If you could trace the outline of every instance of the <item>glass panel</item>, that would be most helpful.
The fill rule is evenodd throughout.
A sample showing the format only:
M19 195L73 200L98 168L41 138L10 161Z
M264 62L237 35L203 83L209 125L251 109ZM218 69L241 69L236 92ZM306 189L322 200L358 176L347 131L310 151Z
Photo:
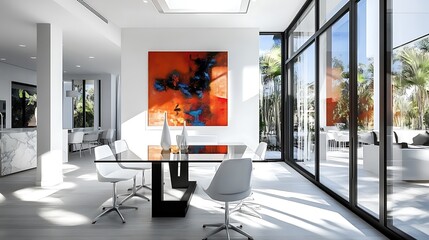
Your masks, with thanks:
M306 10L289 32L288 45L289 45L288 50L290 56L298 50L315 32L315 13L314 0Z
M84 127L83 116L83 81L81 80L74 80L73 83L73 89L79 92L79 96L73 98L73 127L76 128L80 128Z
M293 109L293 136L294 140L293 159L299 164L313 174L315 173L315 47L313 43L301 54L294 59L293 64L293 94L294 98Z
M29 85L25 84L16 83L12 83L11 92L11 110L12 128L18 128L37 127L37 90L36 86Z
M388 137L387 168L389 192L388 199L388 213L394 227L399 229L417 239L429 239L429 226L428 221L429 207L429 135L427 131L429 125L429 26L425 23L429 22L429 1L421 0L393 0L389 2L392 6L390 18L392 22L391 28L392 32L392 77L391 82L392 86L391 107L392 116L388 123Z
M358 105L358 114L357 118L358 128L358 175L358 206L362 208L374 216L378 217L379 213L379 147L377 143L378 139L374 141L374 136L378 135L379 125L379 81L379 24L377 24L379 17L379 1L373 1L361 0L358 4L358 68L357 83Z
M282 78L281 73L281 68L282 64L281 57L281 48L282 34L276 34L274 35L260 35L260 56L259 60L261 85L260 90L260 127L259 131L260 141L267 142L268 144L265 159L281 159L281 86L281 82Z
M320 36L320 70L319 105L320 115L319 120L320 152L320 181L325 185L343 197L348 199L349 195L349 14L347 13Z
M341 9L348 1L349 0L321 0L319 1L320 5L320 14L319 20L320 18L319 26L321 26L325 23Z
M85 80L85 122L85 127L94 127L94 80Z

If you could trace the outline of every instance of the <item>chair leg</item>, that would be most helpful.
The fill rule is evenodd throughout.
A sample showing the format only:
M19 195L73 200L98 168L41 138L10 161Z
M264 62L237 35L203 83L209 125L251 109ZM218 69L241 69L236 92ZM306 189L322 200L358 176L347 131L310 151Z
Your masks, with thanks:
M117 193L116 182L114 182L113 185L113 202L111 207L103 207L103 209L104 211L100 214L93 220L92 224L95 224L98 220L101 217L109 213L110 212L115 211L120 217L122 221L122 223L125 223L125 220L123 216L120 212L119 210L122 209L138 209L137 207L127 206L119 206L117 203Z
M144 199L148 201L150 201L150 199L145 196L141 194L137 193L136 184L136 177L135 175L133 179L133 183L132 192L129 194L123 194L119 196L122 196L127 195L127 197L122 200L122 201L118 204L121 205L125 202L133 197L139 197Z
M254 238L247 233L240 229L241 225L240 225L237 227L231 224L230 221L230 216L229 203L227 202L225 202L225 223L221 224L204 224L203 227L217 227L215 230L211 232L203 238L203 240L207 240L209 238L208 237L212 236L217 233L223 230L224 229L226 230L227 238L229 240L230 238L229 229L233 230L245 236L250 240L254 240L252 239Z
M82 144L81 142L79 146L81 147L79 147L80 157L81 159L81 152L82 148Z
M147 190L152 190L152 188L145 184L145 174L144 176L145 170L142 170L142 178L141 185L137 185L136 187L136 191L138 191L144 188L149 189ZM128 191L132 191L132 188L129 188Z

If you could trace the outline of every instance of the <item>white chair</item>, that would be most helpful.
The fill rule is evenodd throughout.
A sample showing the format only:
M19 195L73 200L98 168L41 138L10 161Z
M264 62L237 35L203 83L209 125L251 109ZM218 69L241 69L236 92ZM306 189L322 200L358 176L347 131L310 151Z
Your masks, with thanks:
M260 160L265 160L265 158L267 147L267 143L265 142L260 142L256 150L255 149L255 153L259 159Z
M218 227L206 236L203 240L225 229L227 234L227 238L230 240L229 229L233 230L245 236L249 239L253 239L250 235L239 228L230 223L229 202L239 201L249 196L251 192L251 185L252 161L249 157L244 159L228 159L223 161L219 167L208 188L204 190L210 198L219 201L225 202L225 219L224 223L214 224L204 224L203 227Z
M95 155L95 159L98 160L102 159L114 161L114 163L96 163L97 176L99 182L109 182L113 183L113 195L112 200L113 202L111 207L103 207L104 211L95 218L92 223L94 224L100 217L110 212L115 211L121 218L123 223L125 223L125 220L119 209L137 209L137 207L123 206L117 205L117 192L116 183L122 181L130 180L139 172L135 170L130 170L121 168L116 162L116 160L109 146L104 144L103 146L99 146L94 149Z
M231 213L238 211L242 213L250 215L255 217L262 218L262 216L256 211L257 207L259 210L260 206L260 205L256 203L253 203L254 199L252 196L247 197L249 198L244 199L231 210ZM267 143L265 142L260 142L256 150L255 151L255 160L265 160L265 158L267 147ZM251 211L247 211L242 207L247 207L245 208ZM253 191L252 193L249 195L253 195Z
M109 130L104 130L101 137L101 142L104 144L108 144L110 146L113 141L115 132L115 129L107 129Z
M150 201L150 199L143 195L139 193L137 193L137 191L144 187L150 189L149 187L144 184L145 183L145 179L144 170L149 169L151 169L149 167L145 167L144 165L140 166L137 166L138 168L143 170L142 173L142 185L140 186L136 186L136 176L133 177L133 187L127 190L131 191L129 190L133 191L129 194L124 194L120 196L128 196L122 200L119 204L120 205L121 205L126 201L132 198L133 197L139 197L144 199L148 201ZM115 147L115 151L116 153L120 153L128 150L128 146L125 140L118 140L114 142ZM128 164L123 164L127 166L133 167L132 166Z
M82 148L83 138L85 133L80 131L76 132L73 132L69 133L68 138L68 144L73 146L73 148L72 150L77 147L77 145L79 146L80 158L81 156L81 152Z
M83 139L83 144L88 146L91 155L91 149L94 147L98 146L99 134L99 132L98 131L94 131L92 132L88 132L84 134Z

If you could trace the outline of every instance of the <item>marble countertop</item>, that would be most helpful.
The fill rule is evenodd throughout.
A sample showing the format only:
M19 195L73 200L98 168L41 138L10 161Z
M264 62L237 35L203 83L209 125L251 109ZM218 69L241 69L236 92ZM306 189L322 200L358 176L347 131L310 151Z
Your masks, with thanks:
M1 130L0 129L0 133L13 133L26 132L35 131L38 129L36 128L5 128Z

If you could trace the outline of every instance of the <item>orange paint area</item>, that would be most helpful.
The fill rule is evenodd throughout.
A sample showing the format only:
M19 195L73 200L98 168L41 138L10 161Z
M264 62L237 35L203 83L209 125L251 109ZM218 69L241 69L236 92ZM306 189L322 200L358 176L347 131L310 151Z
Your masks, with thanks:
M227 52L149 52L148 97L148 122L149 126L161 126L163 122L163 112L167 111L168 122L170 126L182 126L185 120L188 126L227 126L228 122L228 94L227 90L228 78L228 59Z

